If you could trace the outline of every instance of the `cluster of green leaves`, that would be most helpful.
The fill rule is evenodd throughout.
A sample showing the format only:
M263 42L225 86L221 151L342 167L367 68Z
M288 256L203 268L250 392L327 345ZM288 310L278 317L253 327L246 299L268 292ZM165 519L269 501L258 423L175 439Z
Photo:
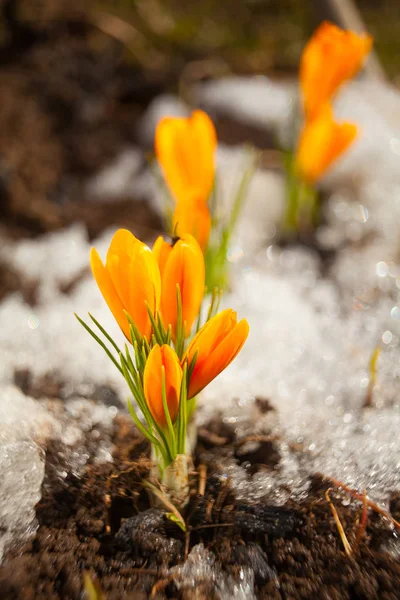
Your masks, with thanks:
M81 324L102 348L126 381L140 411L144 419L143 423L132 403L128 398L128 409L137 427L153 446L160 465L161 471L174 461L177 455L185 453L187 425L196 405L196 399L192 398L188 402L187 393L191 375L195 366L197 356L195 355L190 363L184 362L178 415L173 424L167 402L165 372L162 372L162 402L167 424L166 428L161 427L153 417L146 401L144 390L144 373L147 360L152 349L156 344L173 346L180 361L182 361L186 344L188 340L185 336L185 323L182 318L182 301L179 285L177 285L177 329L174 343L172 339L172 333L171 326L165 327L160 314L154 316L148 307L148 312L152 325L152 335L150 341L141 335L130 315L125 311L130 327L130 346L125 342L123 350L92 314L88 314L94 326L93 328L77 315L75 315ZM205 323L218 312L220 294L215 290L211 297L211 301L207 311ZM195 333L202 325L201 310L196 324Z

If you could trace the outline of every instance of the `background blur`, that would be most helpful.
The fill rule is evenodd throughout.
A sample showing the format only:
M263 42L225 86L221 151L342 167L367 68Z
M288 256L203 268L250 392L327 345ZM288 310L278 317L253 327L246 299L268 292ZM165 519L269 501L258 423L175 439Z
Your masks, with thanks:
M1 5L0 46L0 221L7 226L7 234L29 236L61 227L80 219L86 224L91 239L107 224L155 226L154 218L148 223L148 211L137 202L134 217L124 197L113 198L113 213L106 209L107 202L95 206L87 203L85 181L109 164L125 147L142 146L151 151L151 144L138 134L138 125L150 102L161 93L178 93L190 103L190 88L199 81L229 74L263 74L275 78L295 78L301 51L306 40L321 19L332 16L332 4L343 4L338 0L332 3L321 0L244 0L187 2L183 0L87 0L78 4L66 0L2 0ZM377 54L387 76L396 84L400 81L400 56L396 49L400 31L400 16L397 1L360 0L357 4L366 26L375 38ZM256 132L234 130L220 122L217 126L220 140L229 143L233 134L235 143L248 139L260 147L270 144Z

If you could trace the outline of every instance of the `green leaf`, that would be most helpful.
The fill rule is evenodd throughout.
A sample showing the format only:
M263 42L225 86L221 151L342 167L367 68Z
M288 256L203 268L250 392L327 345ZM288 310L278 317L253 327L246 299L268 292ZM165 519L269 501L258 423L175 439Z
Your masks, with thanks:
M75 313L74 313L76 318L80 323L96 341L103 349L114 364L121 373L122 374L123 374L122 370L115 358L107 347L104 343L86 323Z
M178 436L178 447L177 454L184 454L186 449L187 418L187 391L188 387L187 366L186 360L183 367L183 373L181 385L179 405L179 409L177 422Z
M167 401L166 390L166 381L165 368L163 364L162 369L162 401L168 429L169 434L171 443L171 454L173 461L175 458L177 453L175 433L171 418Z
M83 586L86 596L87 600L105 600L105 596L101 589L99 584L97 580L93 579L88 571L84 571L83 576Z
M90 312L88 314L91 319L103 334L113 346L115 350L116 350L119 354L120 350L118 346L113 339L108 333L94 317Z
M184 520L178 517L177 517L174 513L170 512L165 514L165 517L172 522L173 522L178 525L181 530L186 533L187 529Z
M147 310L152 326L153 330L153 334L155 337L157 343L161 346L164 344L162 334L157 324L150 308L146 302L146 306Z

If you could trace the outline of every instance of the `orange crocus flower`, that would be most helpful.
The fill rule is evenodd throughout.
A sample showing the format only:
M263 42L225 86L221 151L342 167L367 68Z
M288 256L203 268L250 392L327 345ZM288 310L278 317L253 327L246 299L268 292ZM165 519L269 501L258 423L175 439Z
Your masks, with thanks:
M217 141L214 125L206 113L200 110L195 110L189 118L165 117L158 123L155 136L155 149L158 160L162 168L168 187L177 202L185 202L188 196L188 191L195 194L200 202L206 203L213 186L215 170L215 153Z
M194 322L198 315L205 290L205 268L203 254L199 245L192 235L186 234L179 238L174 238L172 244L166 241L160 236L156 241L153 247L153 253L158 263L161 275L161 315L165 327L172 326L173 339L175 340L176 334L178 313L177 308L177 285L179 285L182 305L182 320L185 325L184 335L188 336Z
M147 338L151 336L151 324L146 304L154 315L159 308L161 293L161 282L158 264L149 247L140 241L130 232L124 229L119 229L113 237L107 253L106 264L104 265L96 249L92 248L90 254L90 262L93 275L106 302L126 337L130 340L130 326L124 311L130 315L141 334Z
M183 358L183 363L187 359L189 367L197 352L196 362L189 383L188 398L192 398L206 386L233 361L246 341L249 331L249 326L245 318L238 322L236 312L231 309L226 309L215 316L206 323L193 338Z
M300 67L300 81L303 97L305 115L307 120L315 118L319 110L326 102L330 100L341 84L355 76L360 69L366 56L370 52L373 42L372 36L365 34L360 35L352 31L343 30L329 22L323 22L317 29L305 47L302 55Z
M172 227L175 234L181 237L185 234L191 234L198 242L203 251L206 249L208 242L211 226L211 215L207 204L198 200L195 196L188 196L186 200L177 202L173 217Z
M144 393L147 404L154 419L160 427L165 428L167 424L163 403L162 392L163 376L165 379L166 399L168 408L172 423L176 420L178 414L180 394L182 378L182 369L178 357L173 349L167 345L159 346L157 343L150 352L146 362L143 377Z
M308 183L313 184L322 176L337 158L345 152L354 140L357 134L357 126L351 123L337 123L334 119L331 107L326 104L316 119L305 124L304 128L299 139L296 155L296 168L300 177Z

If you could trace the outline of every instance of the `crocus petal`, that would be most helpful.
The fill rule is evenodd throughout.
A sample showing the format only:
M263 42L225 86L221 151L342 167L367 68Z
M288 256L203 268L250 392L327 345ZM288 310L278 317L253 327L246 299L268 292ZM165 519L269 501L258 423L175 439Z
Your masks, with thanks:
M186 361L190 364L196 355L196 362L190 380L188 395L189 399L198 393L224 369L229 365L239 352L248 336L249 329L248 322L244 319L237 323L236 313L231 309L226 309L209 320L194 337L183 358L182 364Z
M159 236L154 243L152 250L153 254L155 257L159 267L161 277L162 277L165 267L167 261L170 254L172 250L172 246L169 242L165 241L163 237Z
M190 363L197 351L197 362L200 363L208 357L219 343L223 340L234 327L237 321L237 317L236 312L231 309L225 309L206 322L193 338L188 347L183 360L187 359Z
M128 302L131 282L127 276L132 258L136 253L142 244L131 232L125 229L117 230L112 239L106 257L106 267L110 275L116 290L119 296L126 309Z
M300 176L309 183L315 183L328 169L334 162L339 157L344 153L353 142L357 134L357 128L354 124L348 123L337 123L333 118L332 112L329 106L325 106L314 120L305 124L305 126L300 136L296 156L296 168Z
M197 191L203 202L207 202L213 184L215 168L214 156L216 145L216 135L213 123L203 111L194 111L190 117L184 118L167 117L161 120L157 126L155 140L155 148L157 157L162 167L166 181L172 194L177 201L185 200L188 188Z
M317 115L321 106L330 100L341 84L345 81L354 77L361 67L366 56L370 52L373 41L372 36L364 34L359 35L352 31L346 31L329 22L324 22L316 30L303 51L300 68L300 81L303 97L306 120L314 119Z
M211 215L208 205L198 199L196 193L188 193L185 200L178 201L173 216L173 229L177 236L181 237L187 234L191 234L197 241L203 251L207 248L212 222Z
M151 322L148 314L147 305L154 315L159 308L161 293L161 281L159 269L156 258L148 247L127 230L120 229L114 235L107 253L106 266L102 265L107 272L109 281L108 288L112 285L114 302L116 295L119 300L118 305L128 312L141 334L148 338L151 334ZM126 324L127 319L124 315L124 324L123 331L129 340L129 328ZM99 260L94 256L94 263L99 271Z
M130 330L128 321L124 312L124 307L115 289L110 276L106 268L102 262L96 248L91 248L90 255L90 263L92 272L95 280L106 302L119 326L129 341L130 339Z
M207 199L214 185L215 167L215 159L214 157L217 144L217 138L215 128L213 123L206 113L200 110L197 110L192 113L191 119L192 133L193 140L198 146L194 148L195 162L197 171L200 175L202 183L204 187L204 193Z
M203 253L195 239L190 235L185 235L174 244L166 262L163 272L162 279L161 313L165 327L172 326L173 335L176 335L177 317L177 284L179 286L182 304L182 319L186 324L185 336L189 335L194 321L198 315L205 290L205 269Z
M180 393L182 377L182 370L177 355L171 347L166 345L160 347L157 343L152 349L147 359L144 371L143 381L145 398L151 413L154 419L160 427L165 428L167 424L162 397L162 380L163 372L165 373L166 391L166 395L168 408L172 423L176 420L178 414Z
M204 360L197 361L197 359L190 381L188 394L188 398L192 398L197 394L225 369L234 359L240 351L244 344L248 336L249 330L249 326L246 320L242 319L239 323L237 323L219 343L215 345L214 349L208 357ZM203 355L203 350L198 353Z

